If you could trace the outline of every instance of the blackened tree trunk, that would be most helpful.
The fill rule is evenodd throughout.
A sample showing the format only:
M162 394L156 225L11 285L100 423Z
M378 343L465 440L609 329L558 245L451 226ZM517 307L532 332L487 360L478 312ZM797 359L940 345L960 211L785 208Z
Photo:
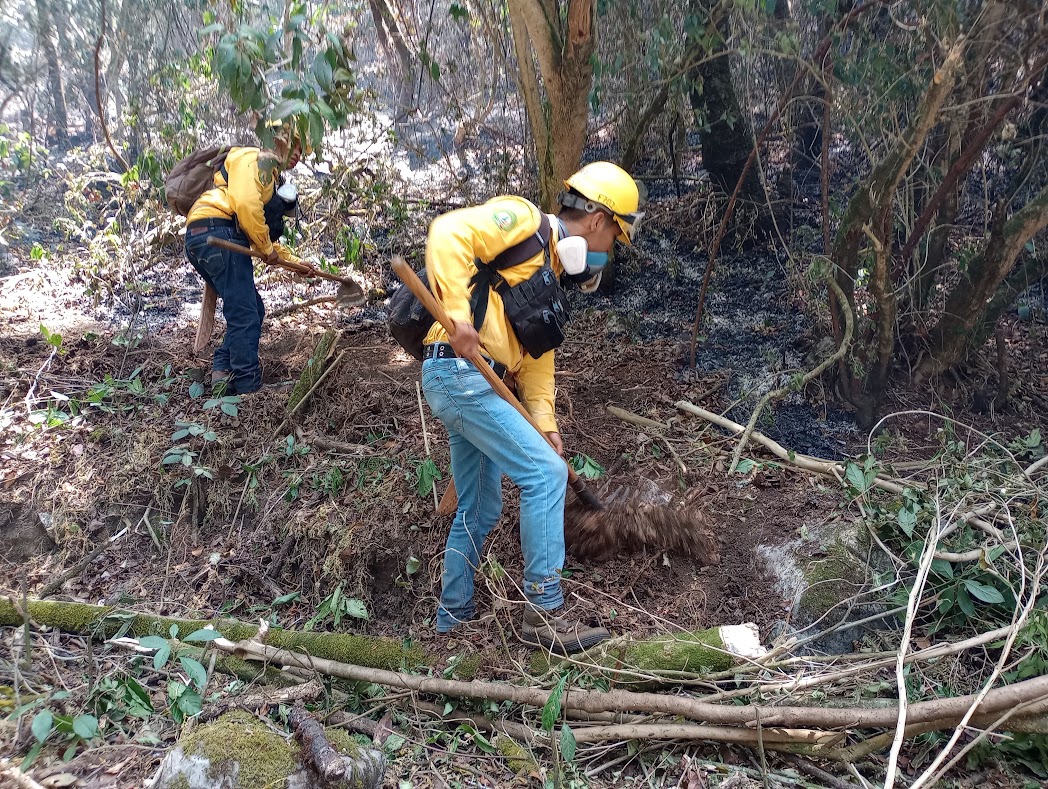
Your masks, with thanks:
M701 20L706 20L707 29L715 26L717 43L702 61L692 68L689 75L691 83L689 98L699 124L703 163L715 188L729 195L733 193L753 148L754 137L748 113L742 108L733 82L732 71L733 57L725 53L728 22L727 13L720 12L714 19L716 0L689 0L690 12ZM739 195L739 200L759 210L767 203L757 167L750 167ZM689 28L688 49L695 45L694 34L700 30L698 25Z
M993 334L996 326L1001 317L1015 302L1018 297L1034 285L1048 278L1048 251L1037 255L1029 255L1023 262L1016 266L1000 285L987 306L985 313L971 339L971 348L980 348Z
M946 371L963 360L971 348L978 329L986 317L988 303L1011 272L1026 243L1037 233L1048 225L1048 185L1025 206L1006 220L998 216L984 248L969 264L962 278L954 287L948 297L942 318L930 333L929 342L930 352L918 371L919 376L925 377Z
M64 85L57 45L55 29L48 0L36 0L38 39L47 64L49 88L51 99L51 111L50 122L57 140L63 142L68 139L68 115L66 106Z

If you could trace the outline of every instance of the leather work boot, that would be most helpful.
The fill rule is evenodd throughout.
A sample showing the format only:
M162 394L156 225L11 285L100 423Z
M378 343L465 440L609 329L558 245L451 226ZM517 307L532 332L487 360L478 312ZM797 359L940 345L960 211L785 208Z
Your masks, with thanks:
M525 609L520 637L523 643L561 654L566 654L586 649L611 638L610 632L602 627L592 627L579 622L570 621L557 615L563 610L545 611L530 606Z

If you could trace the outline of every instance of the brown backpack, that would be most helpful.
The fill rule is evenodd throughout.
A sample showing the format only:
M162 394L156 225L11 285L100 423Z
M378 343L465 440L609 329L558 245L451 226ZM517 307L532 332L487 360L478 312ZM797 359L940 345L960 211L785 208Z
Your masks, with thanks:
M232 149L226 145L196 150L175 164L165 181L164 186L167 203L171 209L183 216L187 216L198 198L205 192L214 187L214 175L221 170L225 176L225 159Z

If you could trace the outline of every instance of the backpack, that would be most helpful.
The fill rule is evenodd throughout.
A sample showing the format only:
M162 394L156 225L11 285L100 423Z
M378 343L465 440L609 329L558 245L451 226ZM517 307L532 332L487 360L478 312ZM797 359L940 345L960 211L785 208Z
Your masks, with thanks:
M391 335L400 346L417 360L422 361L424 340L435 320L429 312L406 286L400 286L389 300L389 326ZM485 268L500 270L522 264L547 249L550 238L550 224L546 214L542 214L540 226L536 233L502 252L486 265L481 261L477 261L478 269ZM418 275L425 286L429 287L427 272L424 268ZM483 305L486 311L486 298Z
M195 151L176 163L165 180L164 187L167 203L171 209L183 216L187 216L195 203L204 192L214 188L214 175L221 171L226 178L225 161L232 148L225 146L216 146Z

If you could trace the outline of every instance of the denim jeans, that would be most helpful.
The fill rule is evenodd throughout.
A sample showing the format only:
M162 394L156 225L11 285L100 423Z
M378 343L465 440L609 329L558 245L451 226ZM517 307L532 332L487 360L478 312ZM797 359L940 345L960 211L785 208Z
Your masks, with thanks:
M499 518L502 509L501 480L503 472L520 488L520 533L524 564L524 593L532 604L548 611L563 605L560 577L564 561L564 509L567 475L565 463L537 432L518 412L498 395L471 362L458 358L425 360L423 364L422 387L432 412L441 420L449 433L452 469L458 494L458 509L446 544L440 603L437 614L436 630L444 632L474 616L474 576L485 540Z
M213 370L230 372L230 393L245 394L256 391L263 385L258 352L263 318L265 314L264 304L255 287L252 257L207 245L207 238L213 236L246 246L251 243L237 228L213 228L204 233L187 235L186 252L190 263L201 276L221 297L226 329L222 344L216 349L213 360Z

